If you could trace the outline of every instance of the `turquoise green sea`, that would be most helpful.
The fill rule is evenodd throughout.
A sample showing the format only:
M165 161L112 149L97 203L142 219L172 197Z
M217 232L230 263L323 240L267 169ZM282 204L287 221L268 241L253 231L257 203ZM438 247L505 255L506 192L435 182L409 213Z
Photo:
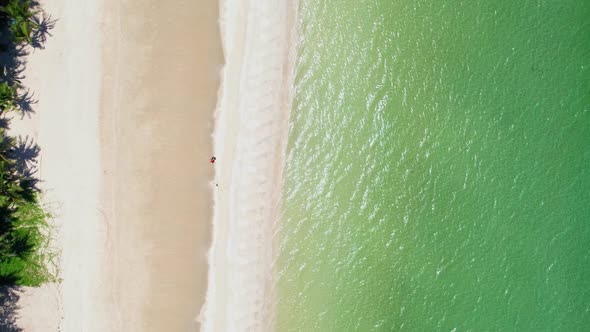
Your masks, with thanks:
M412 0L301 0L299 22L301 35L285 173L280 240L277 331L588 331L590 327L590 1L576 0Z

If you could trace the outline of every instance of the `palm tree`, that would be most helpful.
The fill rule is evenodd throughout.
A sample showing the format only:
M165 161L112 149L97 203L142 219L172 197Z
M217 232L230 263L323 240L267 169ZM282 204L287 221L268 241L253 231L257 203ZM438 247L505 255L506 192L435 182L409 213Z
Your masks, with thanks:
M0 83L0 115L6 111L10 111L15 109L16 107L15 101L16 97L16 89L8 84L7 82Z
M0 11L6 15L9 23L9 30L12 34L12 38L15 44L19 45L24 42L31 43L33 34L40 26L35 22L34 17L38 12L32 10L30 0L11 0L7 5L0 7Z

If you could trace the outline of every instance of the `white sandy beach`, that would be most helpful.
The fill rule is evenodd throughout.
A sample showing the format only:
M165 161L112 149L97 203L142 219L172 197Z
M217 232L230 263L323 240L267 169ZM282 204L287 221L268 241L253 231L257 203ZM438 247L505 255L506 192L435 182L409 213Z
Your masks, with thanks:
M133 1L54 0L41 2L43 9L57 21L43 50L34 50L27 59L25 84L38 100L32 118L13 121L13 132L30 135L41 148L39 173L45 193L44 199L53 215L56 228L54 245L59 251L60 283L25 290L20 299L19 325L26 331L196 331L199 327L196 318L203 303L207 276L206 254L211 238L213 168L207 163L212 151L213 112L216 102L222 58L217 21L218 15L217 1L204 1L198 4L182 1L173 7L156 0Z
M54 246L61 251L59 276L64 282L28 290L22 295L19 304L22 308L19 324L25 331L63 331L86 330L101 320L96 305L100 296L98 282L100 256L105 240L105 230L102 226L99 196L100 182L99 122L101 74L100 31L101 7L98 2L90 0L64 1L44 1L43 6L46 12L58 20L46 44L46 49L32 50L27 59L24 84L39 102L33 106L36 113L30 119L13 120L12 125L16 132L30 135L42 149L39 159L39 174L44 192L44 200L56 218L54 222L56 229Z
M275 296L273 280L275 256L274 239L279 211L280 183L286 145L296 44L296 29L295 22L297 6L296 1L252 1L222 0L221 27L226 66L223 71L223 81L216 113L216 122L214 138L214 149L219 164L216 170L216 181L219 185L215 193L213 244L209 255L210 269L206 304L201 313L202 331L272 331Z

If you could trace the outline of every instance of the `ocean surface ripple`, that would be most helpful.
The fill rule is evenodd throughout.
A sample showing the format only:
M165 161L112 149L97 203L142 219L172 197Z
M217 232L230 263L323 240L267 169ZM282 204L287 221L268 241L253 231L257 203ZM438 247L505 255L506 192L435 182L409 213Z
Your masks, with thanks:
M590 86L590 2L498 1L329 1L309 0L300 2L300 44L284 181L282 221L278 240L280 245L277 331L581 331L590 326Z

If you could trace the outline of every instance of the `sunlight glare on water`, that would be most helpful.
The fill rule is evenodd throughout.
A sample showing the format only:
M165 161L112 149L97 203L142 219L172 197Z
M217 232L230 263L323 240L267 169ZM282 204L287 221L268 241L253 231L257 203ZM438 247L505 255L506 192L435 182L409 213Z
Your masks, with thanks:
M590 2L501 1L336 1L302 0L300 10L300 43L286 167L279 264L277 330L282 331L505 331L580 331L590 325L590 97L590 24Z

